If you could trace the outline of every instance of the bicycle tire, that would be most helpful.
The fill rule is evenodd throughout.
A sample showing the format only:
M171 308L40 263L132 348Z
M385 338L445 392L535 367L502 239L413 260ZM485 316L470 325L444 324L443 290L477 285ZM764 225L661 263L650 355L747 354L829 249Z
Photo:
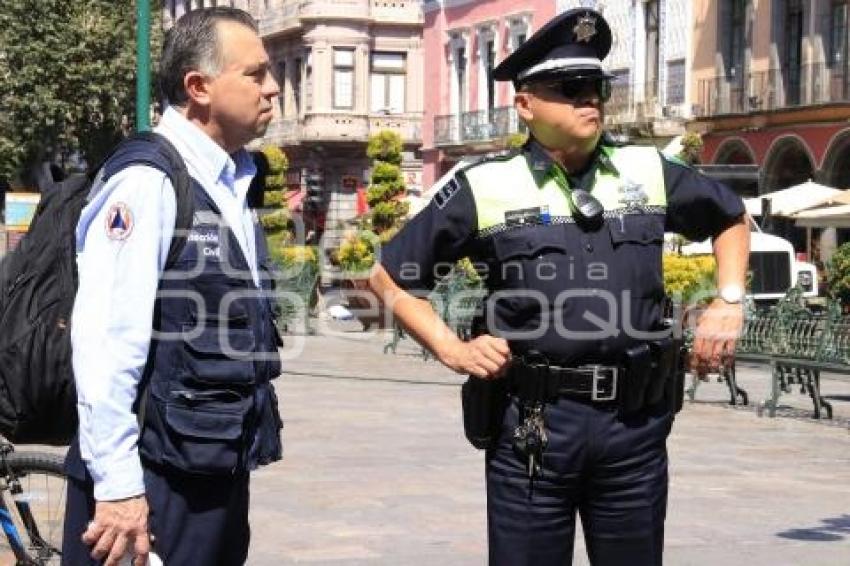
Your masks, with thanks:
M32 522L25 525L31 542L26 551L33 563L46 566L60 563L65 507L66 487L66 475L64 471L64 456L40 452L14 451L6 457L7 465L21 485L23 492L14 499L26 502Z

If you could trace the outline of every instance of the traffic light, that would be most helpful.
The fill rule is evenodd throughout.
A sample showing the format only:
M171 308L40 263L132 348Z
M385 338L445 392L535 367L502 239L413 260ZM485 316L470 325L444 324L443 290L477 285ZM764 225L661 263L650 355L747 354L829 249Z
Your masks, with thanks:
M312 172L305 175L305 190L304 205L305 209L309 209L316 210L320 208L324 201L323 192L323 178L320 173Z

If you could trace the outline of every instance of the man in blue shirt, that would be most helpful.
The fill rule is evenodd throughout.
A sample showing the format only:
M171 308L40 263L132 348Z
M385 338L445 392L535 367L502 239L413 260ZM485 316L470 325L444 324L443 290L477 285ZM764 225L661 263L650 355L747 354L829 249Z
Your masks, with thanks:
M63 553L63 564L116 563L128 553L136 566L144 565L151 550L168 564L219 565L243 564L248 552L248 471L281 458L280 422L276 398L269 382L281 372L273 321L263 233L245 199L256 168L243 146L264 132L272 118L273 98L280 93L254 20L244 11L224 7L193 11L182 17L166 35L161 62L161 91L169 104L156 131L173 144L185 161L191 179L194 216L182 253L172 265L165 265L175 226L176 198L167 175L149 166L132 166L110 177L82 212L77 231L79 286L73 314L73 364L78 394L79 436L68 455L69 484Z

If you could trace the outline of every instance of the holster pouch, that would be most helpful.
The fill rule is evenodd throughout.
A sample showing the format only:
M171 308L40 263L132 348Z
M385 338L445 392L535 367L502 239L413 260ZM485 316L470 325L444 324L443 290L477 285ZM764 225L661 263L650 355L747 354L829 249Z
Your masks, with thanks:
M684 390L684 374L680 372L680 357L681 341L671 336L649 342L653 360L653 378L650 382L646 400L647 406L654 406L665 401L671 411L677 412L681 407L681 400Z
M652 363L650 350L648 344L641 344L624 351L623 364L624 374L619 382L621 401L620 410L625 414L630 414L640 410L645 405L645 395L650 375Z
M504 414L508 404L508 386L507 379L481 379L470 375L461 388L464 432L466 437L473 446L478 449L488 449L495 446L499 440Z
M669 401L671 411L675 414L682 410L684 398L687 351L681 340L675 340L677 357L674 370L674 374L668 381L668 392L666 397Z

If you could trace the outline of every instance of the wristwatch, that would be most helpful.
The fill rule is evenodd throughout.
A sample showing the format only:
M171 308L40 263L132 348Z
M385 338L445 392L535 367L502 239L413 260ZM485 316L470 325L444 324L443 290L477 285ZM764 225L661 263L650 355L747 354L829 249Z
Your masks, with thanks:
M744 296L744 289L739 285L732 284L724 286L719 289L718 295L720 299L729 304L738 304L742 303Z

